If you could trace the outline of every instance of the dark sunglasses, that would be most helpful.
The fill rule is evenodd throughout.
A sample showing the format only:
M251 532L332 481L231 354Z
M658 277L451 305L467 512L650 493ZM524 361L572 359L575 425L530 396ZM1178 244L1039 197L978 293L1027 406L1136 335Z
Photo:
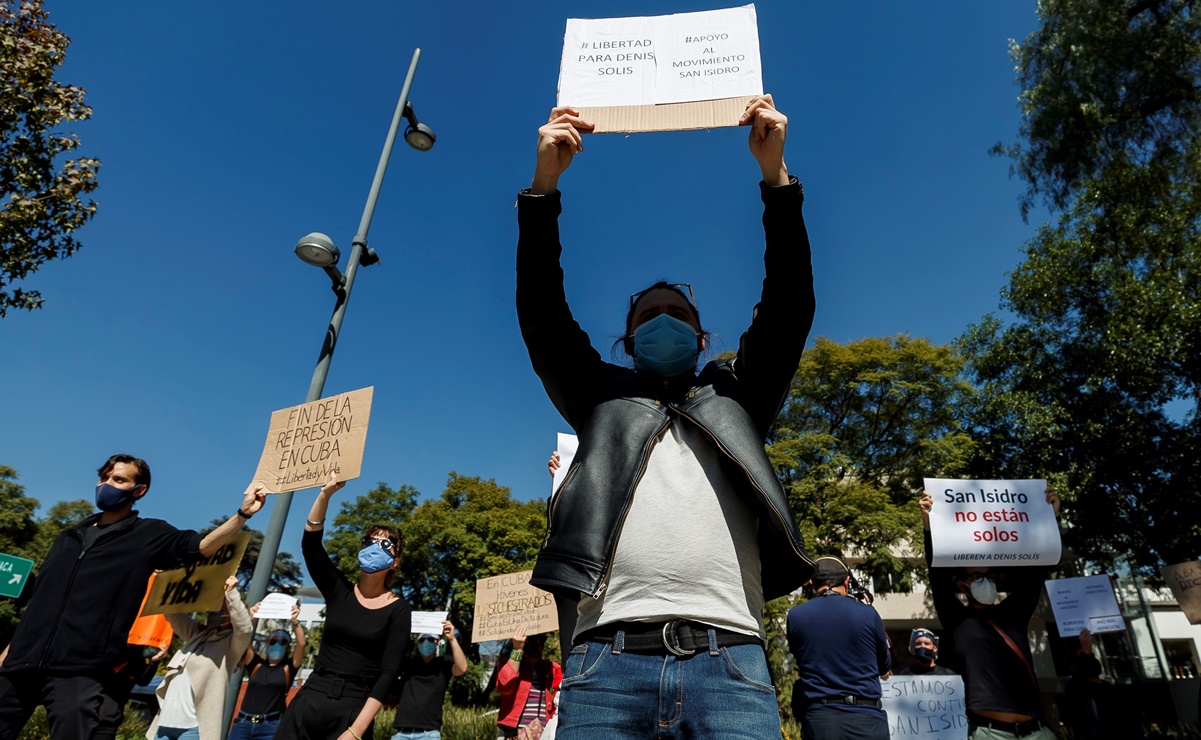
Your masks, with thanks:
M418 643L437 643L439 640L439 638L429 637L423 637L418 639Z
M282 645L287 646L291 642L282 638L276 638L268 641L267 644L268 646L275 645Z
M387 551L391 553L394 552L394 543L390 538L384 537L373 537L369 536L362 539L361 544L363 547L367 547L373 544L378 544Z
M686 294L689 301L695 310L696 302L692 287L689 283L670 283L667 287ZM629 308L632 309L640 298L650 291L644 290L642 292L631 294L629 301ZM665 289L661 287L656 289Z

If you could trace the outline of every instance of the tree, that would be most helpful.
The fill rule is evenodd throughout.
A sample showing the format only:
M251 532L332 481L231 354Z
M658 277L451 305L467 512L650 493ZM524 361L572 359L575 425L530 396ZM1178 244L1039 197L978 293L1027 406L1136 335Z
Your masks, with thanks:
M70 39L50 22L41 0L1 0L0 5L0 203L0 318L10 309L37 309L44 303L40 292L10 286L38 269L44 262L69 257L81 247L72 234L95 214L96 202L80 198L96 189L99 159L83 157L62 159L81 144L75 134L59 130L60 126L89 119L92 110L84 102L84 89L55 81L54 75L63 62Z
M38 505L38 501L25 495L23 486L16 482L19 476L13 468L0 465L0 553L33 559L32 546L37 534L38 525L32 517ZM20 614L20 607L16 600L0 597L0 645L7 645L16 629Z
M80 498L79 500L61 501L54 503L43 517L37 521L38 528L36 536L31 546L32 558L39 563L44 560L54 541L61 532L80 523L95 512L93 504Z
M956 416L956 406L971 390L960 374L964 363L952 348L901 335L891 338L869 338L842 345L822 338L802 356L786 402L768 440L768 456L777 470L803 534L817 554L852 551L866 558L862 568L874 577L879 590L909 590L909 568L897 549L920 540L920 512L915 502L925 476L953 477L964 469L974 445Z
M267 591L295 594L301 583L302 577L300 566L289 552L278 552L273 567ZM243 591L249 586L262 546L264 534L256 529L244 526L243 531L249 535L247 547L236 572L239 589ZM225 522L221 519L214 519L209 524L214 529Z
M1008 325L989 315L960 339L979 388L974 432L989 463L1014 475L1056 479L1066 500L1067 544L1089 560L1128 555L1145 568L1198 557L1201 528L1194 513L1201 505L1201 417L1201 137L1201 19L1192 0L1051 0L1040 4L1041 26L1015 50L1023 111L1022 143L1008 150L1027 185L1024 210L1040 195L1058 216L1026 245L1024 263L1011 275L1000 304L1015 316Z

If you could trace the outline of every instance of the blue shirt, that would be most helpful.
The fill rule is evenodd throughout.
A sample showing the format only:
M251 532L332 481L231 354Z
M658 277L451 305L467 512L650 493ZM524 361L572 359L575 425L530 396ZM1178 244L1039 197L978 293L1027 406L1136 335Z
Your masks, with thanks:
M882 620L874 608L834 592L826 591L828 595L818 596L791 609L787 617L787 637L790 650L796 660L799 677L793 688L793 707L801 713L821 699L840 699L849 695L861 698L879 700L882 695L880 676L889 670L891 663L890 651ZM881 710L863 705L830 704L818 706L882 714Z

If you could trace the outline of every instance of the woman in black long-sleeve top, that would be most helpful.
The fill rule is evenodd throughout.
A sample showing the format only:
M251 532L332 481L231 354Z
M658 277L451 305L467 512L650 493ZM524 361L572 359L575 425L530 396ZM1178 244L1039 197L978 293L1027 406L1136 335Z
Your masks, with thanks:
M410 604L391 591L392 578L401 565L403 545L399 532L390 525L373 525L367 529L359 555L360 575L354 585L332 563L322 544L323 525L330 497L345 485L332 474L317 496L310 511L302 541L302 551L308 572L326 601L326 618L315 670L285 712L276 736L277 740L303 739L322 740L362 740L373 735L373 721L409 647L411 618Z

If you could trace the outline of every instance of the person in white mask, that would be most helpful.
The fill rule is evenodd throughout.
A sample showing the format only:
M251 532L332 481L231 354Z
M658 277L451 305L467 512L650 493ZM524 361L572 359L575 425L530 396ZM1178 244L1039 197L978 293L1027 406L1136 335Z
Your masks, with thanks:
M1004 574L985 566L970 566L959 569L929 567L929 583L935 609L946 635L951 637L964 680L970 740L1012 739L1053 740L1056 734L1044 723L1040 693L1034 672L1027 633L1029 623L1040 598L1047 573L1047 568L1030 566L1011 569ZM931 564L932 550L929 513L934 503L929 492L923 492L920 502L923 514L927 563ZM1046 500L1058 516L1060 501L1053 489L1047 489ZM999 601L999 580L1005 584L1006 597Z

